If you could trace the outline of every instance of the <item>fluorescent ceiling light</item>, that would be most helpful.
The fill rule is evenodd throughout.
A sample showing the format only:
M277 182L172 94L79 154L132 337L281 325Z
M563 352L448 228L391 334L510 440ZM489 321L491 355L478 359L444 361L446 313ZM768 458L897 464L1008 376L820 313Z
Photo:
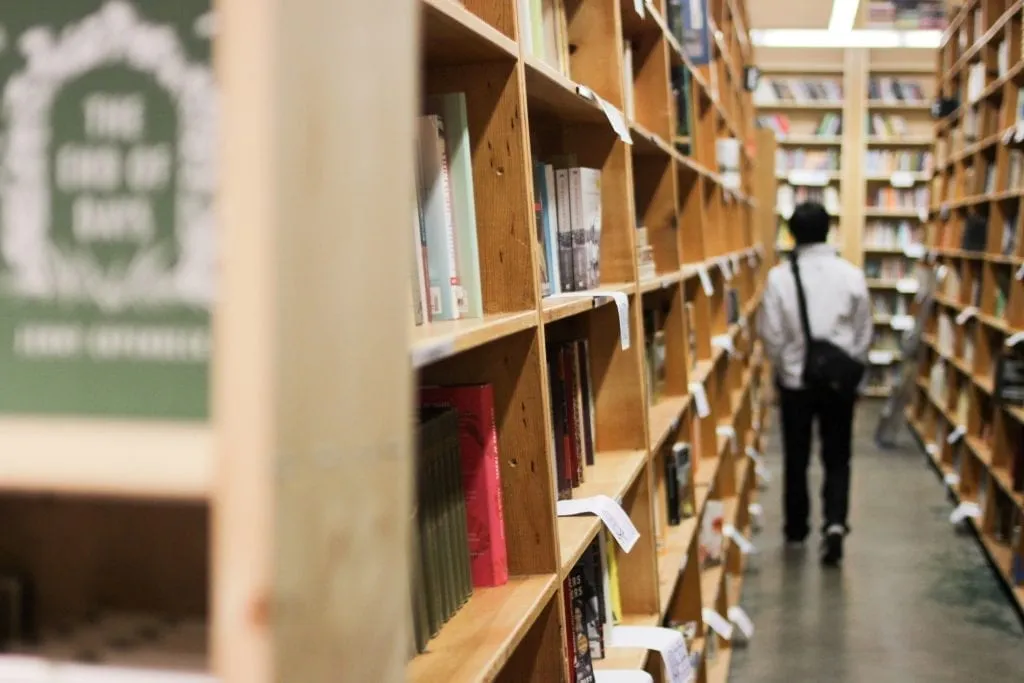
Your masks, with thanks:
M769 30L751 30L751 38L755 46L772 47L811 48L910 48L937 49L941 41L942 32L938 30L903 31L885 30L865 30L833 31L825 29L767 29Z
M828 30L835 32L845 32L853 30L859 4L859 0L834 0Z

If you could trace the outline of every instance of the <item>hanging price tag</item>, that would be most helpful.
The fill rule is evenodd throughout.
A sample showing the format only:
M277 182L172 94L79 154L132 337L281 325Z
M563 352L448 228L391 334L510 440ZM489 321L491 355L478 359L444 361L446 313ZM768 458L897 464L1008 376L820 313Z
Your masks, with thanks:
M557 516L572 516L584 514L593 514L599 517L625 553L629 553L639 538L639 533L634 524L618 502L606 495L598 495L590 497L577 499L557 501Z
M954 524L958 524L969 518L976 519L980 519L982 515L979 505L975 502L962 502L954 509L949 518L950 522Z
M1019 281L1024 280L1024 265L1022 265L1015 271L1015 279Z
M900 331L912 329L914 326L915 317L908 315L894 315L890 320L890 325L893 330L898 330Z
M697 414L702 419L710 416L710 407L704 385L699 382L690 382L689 389L694 398Z
M945 265L938 265L935 270L935 277L937 281L941 282L945 278L948 273L948 267Z
M629 303L627 294L623 292L607 290L588 290L579 292L566 292L551 295L545 298L550 300L564 298L568 299L579 298L583 296L593 296L594 306L603 305L609 299L615 304L617 313L619 328L620 346L622 350L630 349L631 341L629 319Z
M915 182L915 179L912 173L904 171L896 171L891 176L890 181L893 188L909 188L913 186Z
M753 461L756 475L766 484L771 482L772 478L772 474L763 457L754 447L748 446L745 450L746 455Z
M794 170L789 172L788 177L788 182L792 185L822 187L828 185L830 178L827 172L812 170Z
M701 285L706 295L711 297L714 293L714 288L708 272L705 266L702 264L699 265L697 270Z
M654 683L653 677L645 671L641 670L603 670L599 669L594 671L594 683Z
M757 264L757 257L756 252L750 252L747 256L747 263L750 268L756 268Z
M674 629L656 627L634 626L615 626L611 631L610 647L641 648L658 651L662 656L668 676L669 683L689 683L694 674L688 651L682 633Z
M902 278L896 282L896 289L901 293L908 294L912 294L917 292L919 288L919 282L914 278Z
M963 326L964 324L978 313L978 309L973 306L969 306L964 309L956 316L955 321L957 325Z
M728 438L730 445L730 452L735 453L737 449L737 436L735 428L730 425L720 425L716 427L716 435Z
M733 254L731 258L732 268L735 274L739 274L741 267L741 260L739 254Z
M895 357L893 352L881 350L873 350L869 352L869 363L877 365L887 365L892 363Z
M952 445L957 443L966 433L966 427L962 426L958 426L948 435L946 440L948 444Z
M1005 346L1012 348L1024 341L1024 332L1017 332L1007 338L1005 342Z
M743 608L737 605L728 608L727 614L730 620L747 641L754 635L754 624Z
M605 115L609 123L614 131L623 142L632 145L633 143L630 130L621 111L600 97L597 97L597 103Z
M585 99L596 102L597 97L590 88L579 83L576 87L576 91L579 95Z
M903 247L904 254L907 258L916 259L922 258L925 254L926 250L923 244L916 243L912 244L908 244Z
M715 335L711 341L713 346L722 349L731 357L736 355L736 349L732 337L728 334L724 334L720 335Z
M732 639L733 628L729 621L727 620L714 610L709 608L702 608L702 615L704 622L708 626L721 638L728 641Z
M944 477L944 483L948 486L955 488L959 486L961 480L958 474L954 472L947 472Z
M637 14L641 17L645 17L644 0L634 0L634 8Z
M940 450L938 445L934 443L930 443L925 446L926 452L933 456L937 455Z
M742 534L732 524L728 524L723 527L723 534L735 543L743 555L748 555L756 553L756 548L753 543Z
M723 275L727 281L731 281L733 278L733 272L731 262L728 258L721 258L718 262Z

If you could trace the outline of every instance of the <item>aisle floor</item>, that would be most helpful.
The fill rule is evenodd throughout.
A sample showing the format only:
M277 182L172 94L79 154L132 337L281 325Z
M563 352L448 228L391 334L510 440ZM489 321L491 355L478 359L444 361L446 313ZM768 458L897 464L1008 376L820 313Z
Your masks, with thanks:
M846 558L840 570L824 570L817 562L817 538L802 550L785 549L781 529L781 446L778 432L772 429L767 450L775 481L760 495L765 511L763 529L755 539L761 552L745 578L741 602L757 626L752 643L734 651L730 683L942 683L1024 681L1024 633L1019 619L973 535L955 532L947 519L952 508L942 484L907 430L902 433L899 451L879 451L871 440L881 403L869 401L860 407L857 420L850 524L854 530L846 545ZM819 528L820 462L812 465L811 488L814 504L813 527Z

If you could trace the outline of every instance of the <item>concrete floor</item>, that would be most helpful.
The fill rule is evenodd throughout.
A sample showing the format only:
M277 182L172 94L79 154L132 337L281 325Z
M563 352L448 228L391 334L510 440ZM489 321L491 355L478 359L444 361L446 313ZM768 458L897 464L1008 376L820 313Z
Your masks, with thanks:
M818 563L816 539L801 551L785 550L782 539L780 438L772 432L767 454L776 478L760 498L765 510L763 530L754 538L761 552L745 579L741 601L757 627L752 643L734 652L730 683L999 683L1024 680L1024 632L1018 617L973 535L957 533L947 519L952 508L942 484L907 431L901 433L901 450L880 452L872 442L880 402L865 402L858 410L850 523L854 530L846 544L846 557L842 569L825 571ZM820 528L820 464L815 460L810 480L814 506L811 528Z

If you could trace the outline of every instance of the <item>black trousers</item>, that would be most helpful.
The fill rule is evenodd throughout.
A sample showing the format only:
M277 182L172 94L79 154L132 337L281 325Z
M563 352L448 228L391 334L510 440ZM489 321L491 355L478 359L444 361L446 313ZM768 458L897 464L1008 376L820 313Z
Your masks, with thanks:
M817 420L821 445L821 457L824 470L823 501L823 532L832 525L840 525L847 530L853 421L856 396L842 397L811 390L793 390L779 387L784 456L784 481L785 535L788 540L803 540L809 533L809 502L807 478L814 422Z

